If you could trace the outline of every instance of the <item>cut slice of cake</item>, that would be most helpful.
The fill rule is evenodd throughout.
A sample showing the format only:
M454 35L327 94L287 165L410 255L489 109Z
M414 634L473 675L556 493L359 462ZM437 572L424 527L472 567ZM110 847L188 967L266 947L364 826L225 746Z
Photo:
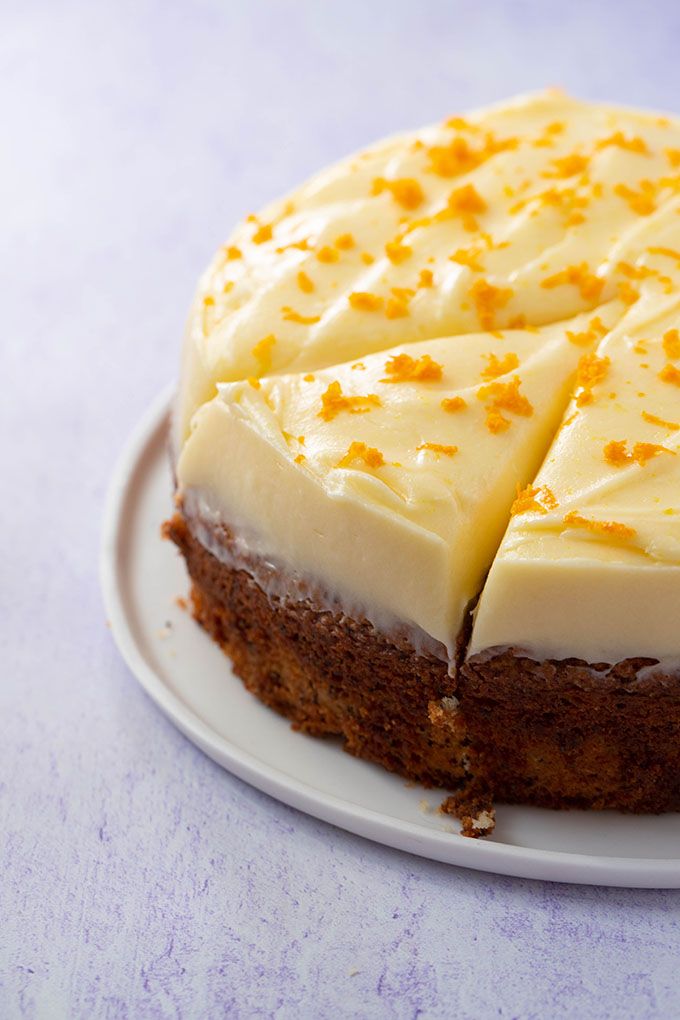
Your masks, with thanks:
M501 799L532 799L540 803L622 807L637 810L680 808L680 683L680 297L651 286L581 367L576 393L547 459L534 481L517 496L513 517L495 560L478 606L460 691L467 732L485 754L487 774Z

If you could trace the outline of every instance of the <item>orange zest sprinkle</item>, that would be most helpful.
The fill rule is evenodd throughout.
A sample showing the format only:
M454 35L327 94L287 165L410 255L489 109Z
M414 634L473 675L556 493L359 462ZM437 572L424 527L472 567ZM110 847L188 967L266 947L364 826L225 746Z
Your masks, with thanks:
M384 456L377 448L367 446L364 442L353 441L350 445L344 457L338 462L337 467L347 467L357 460L362 460L369 468L377 468L385 464Z
M256 244L261 244L270 240L271 240L273 232L273 228L271 224L264 224L259 226L252 236L251 240Z
M474 247L464 249L460 248L449 257L449 260L467 267L476 272L484 272L484 266L480 264L478 260L481 253L481 249Z
M656 277L664 286L666 293L671 293L673 289L673 284L671 278L660 273L657 269L647 266L634 266L622 261L617 264L617 271L632 280L642 280L652 277Z
M315 285L311 279L303 270L297 273L297 283L300 290L305 293L312 293L315 289Z
M315 381L315 377L313 373L308 373L303 377L303 381L307 382L311 382Z
M639 183L639 190L637 191L622 183L615 186L613 190L615 194L627 202L631 210L642 216L648 216L656 210L656 189L650 181L644 180Z
M632 457L634 461L642 467L649 460L653 457L657 457L661 453L670 453L672 457L676 456L675 450L670 450L666 447L658 443L636 443L633 449Z
M263 338L252 348L251 353L258 363L260 374L268 370L271 364L271 358L272 350L276 342L276 338L274 334L269 334Z
M587 168L589 163L589 157L575 153L573 154L551 160L552 170L543 172L541 176L548 178L568 178L584 172Z
M257 377L251 376L247 380L248 383L253 389L258 390L262 387L260 381Z
M519 360L517 354L513 352L509 352L500 359L493 353L484 356L487 360L488 364L481 374L482 378L487 381L497 378L510 372L519 366Z
M455 413L462 410L467 407L467 402L461 396L454 396L454 397L442 399L440 406L441 406L443 410L449 413Z
M533 140L531 144L535 147L552 147L554 144L554 136L564 132L565 126L563 122L556 121L548 124L542 129L542 134L537 138Z
M412 254L412 248L398 240L387 242L385 246L385 252L392 263L399 264L409 258Z
M674 148L665 148L665 154L672 168L680 167L680 149Z
M390 191L395 201L404 208L412 210L418 207L424 200L424 192L419 182L413 178L403 178L391 180L379 177L373 181L372 195L379 195L386 190Z
M493 434L498 434L509 429L511 425L511 421L502 414L500 410L492 406L487 408L486 419L486 428Z
M564 134L565 124L560 120L553 120L551 123L545 124L542 130L542 134L531 143L536 149L551 149L555 144L555 136Z
M404 301L394 298L388 298L385 308L385 314L388 319L395 319L405 317L409 315L409 307Z
M651 254L661 255L675 260L680 262L680 251L664 246L651 246L646 250Z
M448 144L441 146L433 146L427 149L427 155L430 162L428 170L442 177L453 177L473 170L497 153L516 148L518 144L518 138L498 139L489 131L485 136L484 143L478 148L473 147L467 140L461 137L455 137Z
M349 294L348 300L351 307L355 310L373 312L380 310L384 304L384 298L369 292L353 292Z
M647 266L634 266L624 261L617 262L617 271L630 279L639 280L659 275L657 271Z
M509 288L500 288L490 284L485 279L479 279L472 285L470 292L480 324L484 330L493 330L495 321L495 315L497 311L505 306L513 295L513 291Z
M306 456L302 453L298 453L294 459L295 464L301 464L306 461Z
M433 286L433 274L431 270L427 269L421 269L419 275L418 288L429 288Z
M620 300L627 305L633 305L639 298L639 291L635 288L627 281L623 281L618 284L618 295Z
M372 407L381 406L380 398L375 393L362 396L343 396L341 385L338 381L332 381L323 395L321 396L322 408L317 415L327 422L333 420L340 412L345 411L352 413L367 413Z
M598 316L591 320L588 330L580 332L566 331L566 335L568 340L578 346L588 346L600 339L607 333L607 328Z
M240 249L236 246L228 246L225 250L225 255L228 260L236 260L242 258L242 253Z
M289 306L283 306L281 310L284 320L293 322L304 325L311 325L320 321L321 316L305 316Z
M451 192L448 199L447 206L447 214L462 218L463 227L470 232L478 229L478 223L476 216L485 212L488 208L486 202L473 185L467 184Z
M335 247L341 250L350 250L355 247L355 239L351 233L344 233L335 238Z
M479 126L470 122L465 118L459 115L453 115L444 121L444 127L455 130L466 130L474 133L480 130Z
M417 451L425 450L451 457L455 456L459 449L457 446L437 443L433 442L425 442L416 447Z
M614 538L627 539L634 537L636 533L635 529L621 523L595 520L585 518L576 511L571 511L563 517L563 522L569 526L581 528L597 533L608 535Z
M651 459L662 453L668 453L675 456L675 452L659 444L640 442L635 443L630 454L627 450L627 442L623 441L611 441L604 446L604 458L606 462L614 466L624 466L634 462L643 467Z
M388 319L402 318L409 315L409 301L415 292L408 288L392 288L392 289L393 298L388 298L385 309L385 314Z
M597 301L604 286L604 280L592 273L586 263L571 266L543 280L541 286L546 289L550 289L563 285L572 285L577 287L583 299L587 301Z
M677 328L673 328L666 331L663 335L662 342L664 352L669 360L675 360L680 359L680 334Z
M465 139L457 137L445 146L432 146L427 149L427 156L430 162L428 170L442 177L453 177L459 174L467 172L479 166L483 159L480 153L473 149Z
M580 407L593 402L593 387L603 381L607 374L611 360L607 357L600 357L592 352L582 356L578 364L576 378L576 404Z
M361 260L365 265L369 265L374 264L375 260L374 256L367 252L363 252L361 255Z
M659 378L663 381L680 387L680 369L668 363L664 367L659 373Z
M518 483L517 488L517 495L511 507L510 514L512 516L529 512L537 512L545 515L549 510L556 509L559 504L551 490L546 486L533 487L530 483L523 490ZM541 494L541 502L536 498Z
M623 441L611 441L605 445L603 452L605 461L612 466L622 466L629 463L632 459L631 455L626 450L627 445L625 440Z
M644 420L649 423L672 431L676 431L680 430L680 423L669 421L661 418L649 412L643 411L642 410L641 415Z
M427 353L416 359L407 354L400 354L392 357L385 363L385 370L388 377L379 380L384 383L421 382L440 381L443 373L443 366L436 362Z
M316 253L316 257L319 262L328 264L337 262L340 257L337 249L329 246L324 246Z
M477 398L483 401L490 400L486 407L487 415L487 428L492 432L504 431L512 424L501 412L506 411L522 417L529 417L533 415L533 407L529 400L520 392L521 381L519 376L515 376L508 382L504 383L495 381L481 387L477 392Z
M517 202L509 211L512 215L520 212L530 204L537 204L554 208L563 215L567 226L576 225L584 222L585 218L582 212L589 204L589 198L572 187L557 188L552 187L544 191L530 196Z
M618 130L611 135L597 142L595 148L599 151L612 146L618 147L628 151L644 155L650 154L645 142L642 138L636 136L629 138L625 137L622 131Z

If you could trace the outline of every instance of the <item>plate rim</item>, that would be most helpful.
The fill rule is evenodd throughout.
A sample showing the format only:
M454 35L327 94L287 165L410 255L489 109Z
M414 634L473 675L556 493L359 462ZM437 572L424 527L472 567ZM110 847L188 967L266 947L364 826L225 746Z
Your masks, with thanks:
M136 642L122 591L120 550L126 509L134 503L134 480L145 455L159 438L160 431L167 427L175 386L170 383L156 396L126 440L113 471L105 500L99 557L99 577L104 606L111 632L122 658L147 695L183 735L220 766L271 797L327 823L386 846L446 864L520 878L570 883L635 888L680 888L680 859L604 856L519 846L507 843L473 840L454 833L438 832L407 821L400 821L332 794L323 793L311 785L276 768L216 733L174 692L153 669Z

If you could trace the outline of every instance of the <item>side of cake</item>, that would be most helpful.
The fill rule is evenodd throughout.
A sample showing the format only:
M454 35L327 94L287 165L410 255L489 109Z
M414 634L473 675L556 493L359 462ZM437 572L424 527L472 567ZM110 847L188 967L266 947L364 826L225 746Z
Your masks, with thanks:
M237 229L203 279L189 322L173 437L177 511L165 529L187 559L196 618L225 650L250 691L309 733L342 735L347 749L414 780L465 792L477 806L465 825L471 835L493 827L487 797L550 805L662 810L678 807L680 732L680 580L677 434L680 368L675 342L680 288L680 123L666 117L583 103L550 91L387 141L330 169Z

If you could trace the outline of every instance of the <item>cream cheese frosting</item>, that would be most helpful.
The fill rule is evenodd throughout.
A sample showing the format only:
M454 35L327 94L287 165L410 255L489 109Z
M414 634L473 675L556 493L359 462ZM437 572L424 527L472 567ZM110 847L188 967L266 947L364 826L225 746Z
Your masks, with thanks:
M273 373L314 370L407 342L525 323L536 325L569 317L613 297L622 278L616 267L637 246L636 235L648 215L666 204L677 190L680 122L656 115L580 102L556 90L525 97L388 140L317 175L292 194L242 223L217 255L201 282L187 327L177 419L178 441L186 437L194 410L215 394L216 383ZM372 297L363 304L351 301L353 293Z
M676 433L657 422L680 423L674 362L668 352L680 276L680 121L665 116L584 103L549 90L388 140L331 168L238 227L202 279L188 322L174 432L179 499L195 496L207 515L239 531L251 549L319 582L376 621L388 618L412 624L452 650L466 612L493 564L475 621L472 650L507 644L610 662L629 654L680 654L671 632L680 607L680 568L675 511L679 484ZM518 485L552 491L555 507L524 494L495 561ZM537 478L574 387L588 384L590 371L598 378L575 401ZM636 535L620 542L596 522L618 522ZM618 623L613 602L628 598L631 609ZM596 372L607 363L606 398ZM650 443L665 450L643 456ZM638 353L648 341L649 360Z

